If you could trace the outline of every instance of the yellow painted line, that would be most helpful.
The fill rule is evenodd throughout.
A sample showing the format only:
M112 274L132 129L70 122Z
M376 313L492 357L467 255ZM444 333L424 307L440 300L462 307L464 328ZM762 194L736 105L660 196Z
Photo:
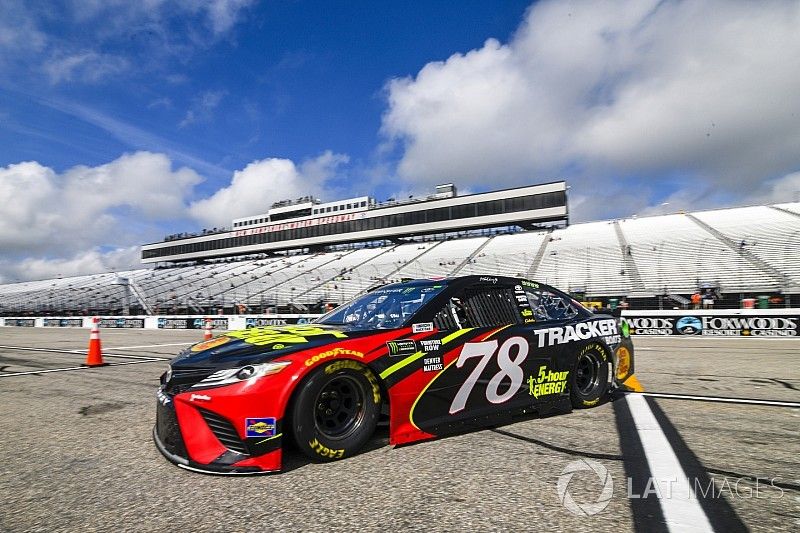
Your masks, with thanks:
M259 444L278 438L282 436L282 432L278 434L273 436L262 440L255 443L255 444Z
M632 392L644 392L644 388L635 376L636 375L632 375L624 381L622 385Z
M380 373L380 378L384 379L390 375L427 354L427 352L419 351L389 367ZM470 331L475 328L465 328L457 331L447 336L442 339L442 346L462 335Z

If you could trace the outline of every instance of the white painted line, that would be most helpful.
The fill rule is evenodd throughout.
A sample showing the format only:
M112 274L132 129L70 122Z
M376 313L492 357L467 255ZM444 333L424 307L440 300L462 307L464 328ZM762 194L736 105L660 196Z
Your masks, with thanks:
M115 346L113 347L109 347L110 349L115 350L146 348L165 347L172 346L182 346L196 344L196 342L184 342L184 343L157 344L151 345L129 346L125 346L119 347ZM198 340L197 342L202 342L202 340Z
M166 361L172 358L170 357L164 357L148 356L138 355L116 354L109 353L104 350L102 352L103 357L114 357L130 359L147 359L145 360L154 359L158 359ZM84 355L88 353L88 351L84 349L85 350L72 350L68 353L79 355Z
M744 404L800 408L800 403L794 402L771 400L720 397L693 395L687 395L667 393L639 392L631 392L625 394L631 394L669 399L678 399L727 403Z
M11 377L25 375L38 374L67 371L78 370L98 369L103 367L94 367L78 366L76 367L71 367L54 369L50 369L34 371L15 372L15 373L0 374L0 378ZM126 362L110 363L104 366L118 366L154 362L163 362L163 359L151 359L149 360L139 360Z
M65 350L61 349L43 348L37 348L13 346L6 346L0 345L0 348L24 351L44 352L53 353L60 353L70 355L84 355L89 351L85 349ZM168 360L172 358L159 358L152 356L129 355L108 353L104 351L102 355L105 357L114 357L130 359L144 359L148 360L153 359Z
M641 394L627 394L625 397L645 453L654 485L654 490L659 490L659 501L668 529L672 532L713 532L711 525L692 489L677 457L645 399Z

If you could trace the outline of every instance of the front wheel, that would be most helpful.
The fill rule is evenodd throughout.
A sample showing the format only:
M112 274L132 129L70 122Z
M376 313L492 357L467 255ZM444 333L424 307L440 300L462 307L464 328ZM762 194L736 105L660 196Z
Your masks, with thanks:
M377 379L369 368L357 362L349 360L340 360L318 367L303 384L292 404L290 416L294 438L301 451L315 460L330 461L353 455L366 444L373 433L380 415L381 394Z
M598 404L608 391L609 385L610 351L601 344L594 342L583 346L578 353L573 369L571 383L571 391L570 396L573 407L578 408L585 408L592 407Z

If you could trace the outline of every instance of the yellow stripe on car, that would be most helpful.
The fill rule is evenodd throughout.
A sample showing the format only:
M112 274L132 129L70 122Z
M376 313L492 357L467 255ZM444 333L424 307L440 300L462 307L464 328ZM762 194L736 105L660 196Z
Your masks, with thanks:
M271 437L269 437L255 443L257 446L257 444L261 444L268 441L278 438L282 436L282 433L279 433Z
M458 358L455 358L435 375L421 391L413 403L409 412L409 420L412 426L418 430L421 430L413 420L414 411L418 402L435 380L447 370L452 365L457 362ZM491 332L480 340L485 341L506 328L510 327L510 325L506 325Z
M419 351L389 367L382 372L380 374L381 379L385 379L390 375L422 357L428 352ZM442 346L448 343L462 335L470 331L475 328L467 328L465 329L458 330L447 336L442 339Z

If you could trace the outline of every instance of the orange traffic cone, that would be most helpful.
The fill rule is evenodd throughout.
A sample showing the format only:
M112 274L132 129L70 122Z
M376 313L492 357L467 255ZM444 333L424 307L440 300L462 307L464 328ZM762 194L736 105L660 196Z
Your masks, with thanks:
M211 318L206 318L205 321L205 325L204 340L206 341L212 339L213 335L212 328L212 322Z
M89 347L86 362L80 366L94 367L109 365L103 361L100 337L99 332L99 317L92 317L92 327L90 335Z

